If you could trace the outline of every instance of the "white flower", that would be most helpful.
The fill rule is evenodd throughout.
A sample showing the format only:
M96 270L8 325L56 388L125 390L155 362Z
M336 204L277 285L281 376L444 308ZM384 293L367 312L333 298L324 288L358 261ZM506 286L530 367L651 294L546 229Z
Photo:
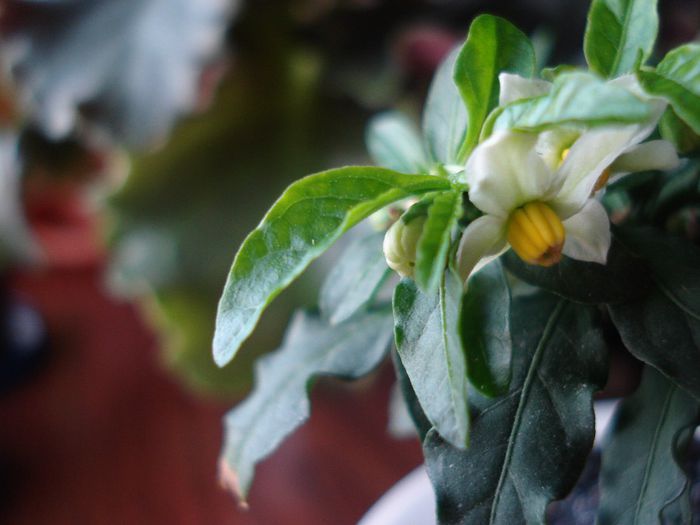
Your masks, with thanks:
M468 161L466 171L470 201L485 214L468 225L463 235L458 254L461 274L466 279L474 269L488 262L511 246L518 255L528 263L548 266L559 261L562 253L575 259L605 264L610 243L610 228L606 210L593 196L607 181L612 174L650 169L669 169L677 166L678 158L672 146L664 141L652 141L640 144L654 129L665 108L663 101L645 96L632 76L613 80L652 104L652 118L640 124L603 126L590 129L580 128L562 128L538 134L512 131L497 132L477 147ZM548 86L542 81L528 81L514 75L501 75L501 103L546 93Z

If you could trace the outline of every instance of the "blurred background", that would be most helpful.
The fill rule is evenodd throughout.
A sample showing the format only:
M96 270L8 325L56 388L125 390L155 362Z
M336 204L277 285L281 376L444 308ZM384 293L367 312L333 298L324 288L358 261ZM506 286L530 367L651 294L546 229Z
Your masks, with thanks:
M464 38L471 19L482 11L505 16L533 37L540 63L579 63L588 0L114 0L0 0L0 524L184 524L355 523L381 494L422 461L417 440L392 437L387 430L393 378L389 362L370 377L352 385L323 380L312 395L312 419L259 468L246 513L216 483L216 461L221 443L221 416L250 390L254 358L276 348L293 308L315 304L318 285L333 259L331 252L275 301L233 364L218 370L210 356L216 304L236 248L287 184L303 175L331 167L370 162L364 150L364 127L371 114L395 107L419 120L431 75L441 58ZM659 52L696 37L700 29L700 6L696 0L663 1Z

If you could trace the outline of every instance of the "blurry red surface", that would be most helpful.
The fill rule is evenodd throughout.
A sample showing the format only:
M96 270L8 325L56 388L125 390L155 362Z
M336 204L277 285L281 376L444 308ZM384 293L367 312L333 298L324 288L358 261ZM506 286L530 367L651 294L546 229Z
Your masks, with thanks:
M216 462L221 440L221 417L230 404L193 397L160 366L155 338L141 322L134 306L108 298L102 287L102 269L98 263L81 267L63 267L41 273L15 276L12 287L44 315L51 338L51 357L45 369L25 386L0 398L0 467L11 491L0 498L0 523L16 525L35 524L334 524L355 523L368 507L391 485L421 461L419 446L415 441L395 441L386 435L386 409L392 373L386 367L372 378L350 387L334 382L320 383L313 396L311 421L289 439L276 454L260 466L251 494L249 512L239 511L232 497L221 490L216 481Z

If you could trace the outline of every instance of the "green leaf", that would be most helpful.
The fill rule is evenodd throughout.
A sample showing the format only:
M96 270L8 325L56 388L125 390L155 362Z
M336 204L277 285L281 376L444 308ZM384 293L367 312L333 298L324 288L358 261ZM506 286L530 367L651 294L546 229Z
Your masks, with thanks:
M695 134L700 134L700 44L688 44L670 51L659 64L655 70L645 69L638 72L639 80L646 91L651 94L663 97L671 104L677 115L691 127Z
M377 165L404 173L416 173L427 172L429 164L420 134L414 123L405 115L397 111L388 111L375 116L369 122L366 133L366 140L368 151Z
M681 467L683 449L688 445L689 430L697 426L698 402L652 368L646 367L641 385L635 394L622 402L616 412L610 441L603 454L601 473L601 498L598 525L655 525L662 522L661 517L662 511L681 497L688 498L687 490L689 482Z
M440 177L407 175L381 168L369 167L345 167L310 175L292 184L267 213L258 227L246 238L235 257L219 304L213 348L215 361L222 367L234 357L240 345L249 335L269 302L287 286L316 258L331 246L344 232L375 211L390 203L408 196L436 190L450 190L450 182Z
M647 229L626 230L620 234L627 247L646 259L651 269L654 285L647 294L636 300L626 303L609 305L610 315L619 332L626 347L634 356L657 369L696 398L700 400L700 376L696 373L700 366L700 353L698 349L700 334L700 250L689 242Z
M432 427L421 407L420 403L412 386L408 375L397 353L393 351L392 358L396 373L397 379L397 383L403 398L405 406L421 441L422 442L426 434Z
M527 264L512 251L507 252L501 259L509 271L524 281L572 301L585 304L616 303L626 302L644 296L653 286L647 267L643 259L621 244L614 228L612 242L606 265L580 261L565 257L557 264L547 268L540 266Z
M527 36L506 20L489 15L481 15L472 22L467 39L456 61L454 71L454 80L467 107L469 125L465 140L458 154L458 160L463 161L478 141L482 126L489 112L498 105L499 89L498 75L503 72L511 72L527 77L534 76L536 59L534 50Z
M435 160L444 164L459 164L458 152L463 143L467 130L468 122L467 111L458 89L453 79L453 73L456 60L461 48L457 47L447 56L438 68L432 81L426 102L423 118L423 132L431 155Z
M641 122L649 118L651 114L650 104L643 101L623 87L603 81L588 73L576 72L560 74L556 79L549 95L514 102L506 106L495 117L494 130L513 129L528 131L540 131L553 127L565 125L578 125L595 126L612 124Z
M447 260L452 236L452 231L462 212L462 192L451 191L442 193L436 196L428 209L427 218L417 245L415 273L415 280L420 289L426 293L431 294L436 292L447 264Z
M507 392L511 377L511 368L512 346L510 330L510 311L511 295L504 271L500 261L494 261L483 268L469 279L462 303L461 330L462 343L466 353L468 375L472 385L486 396L495 396Z
M384 357L391 341L391 316L388 310L363 313L339 325L330 326L313 314L299 312L292 322L279 350L262 358L256 365L256 386L252 394L226 415L224 448L220 460L222 481L244 501L253 478L255 465L277 448L284 438L301 425L309 416L308 388L317 375L332 375L347 378L359 378L374 369Z
M676 148L680 154L685 155L695 153L700 151L700 134L696 133L681 119L678 116L672 108L667 108L659 124L659 128L662 138L671 142Z
M336 324L346 320L369 303L389 272L382 249L383 233L374 232L357 239L350 243L340 256L338 261L329 273L320 290L319 305L322 315L332 324Z
M614 78L633 71L651 55L656 38L659 24L657 8L657 0L594 0L589 11L587 28L585 33L584 50L587 62L593 71L605 77Z
M595 308L572 304L549 295L518 299L512 308L513 358L513 378L507 396L493 399L471 394L472 421L469 449L456 450L431 430L424 442L424 451L429 474L436 492L439 519L441 524L492 524L515 525L527 523L543 523L547 503L565 496L575 483L584 465L594 437L593 392L602 387L606 379L607 355Z
M396 288L394 296L395 340L399 356L426 417L442 436L456 447L463 448L467 445L469 420L467 405L467 385L466 362L459 335L459 320L462 290L461 279L448 269L444 274L438 293L429 295L422 293L411 279L403 279Z

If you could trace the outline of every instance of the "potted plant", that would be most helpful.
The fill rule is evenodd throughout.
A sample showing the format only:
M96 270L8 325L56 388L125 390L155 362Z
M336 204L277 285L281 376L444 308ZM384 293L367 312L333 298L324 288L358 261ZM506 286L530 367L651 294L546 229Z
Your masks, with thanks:
M344 167L310 175L292 183L243 243L235 258L219 304L213 356L221 367L231 361L269 303L340 237L366 218L375 229L357 237L344 251L322 287L318 309L296 314L280 349L259 361L254 392L228 415L220 478L244 501L257 464L309 416L308 388L319 374L356 378L371 372L392 349L398 381L420 437L441 523L543 523L549 503L564 498L578 480L594 440L593 395L607 383L610 349L618 342L645 367L638 390L620 403L602 459L599 523L689 523L689 482L681 466L689 438L698 422L700 394L700 251L695 245L700 189L700 44L685 44L667 53L655 66L649 65L659 24L655 1L592 1L584 44L587 67L560 66L537 71L534 49L527 36L504 19L484 14L473 21L464 44L451 53L437 71L426 102L421 135L406 116L394 112L380 115L369 124L368 147L379 167ZM388 282L396 284L389 302L380 291ZM400 282L388 280L390 268L401 276Z

